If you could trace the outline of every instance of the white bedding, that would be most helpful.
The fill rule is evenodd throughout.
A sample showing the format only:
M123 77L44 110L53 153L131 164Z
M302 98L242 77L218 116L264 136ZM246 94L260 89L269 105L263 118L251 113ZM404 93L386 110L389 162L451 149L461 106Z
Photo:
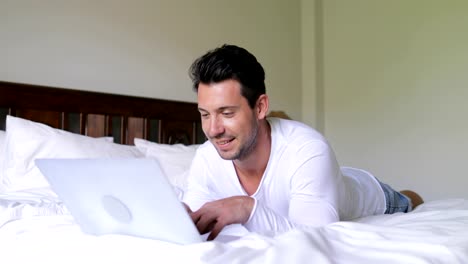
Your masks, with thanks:
M298 230L269 236L252 233L233 241L227 242L214 241L184 246L158 241L120 235L107 235L98 237L83 234L72 218L57 199L40 190L36 191L0 194L0 258L3 263L186 263L468 263L468 200L456 199L435 201L424 204L411 213L405 214L383 215L364 218L351 222L340 222L306 232Z
M7 133L0 133L1 138L7 147L0 146L0 263L160 263L442 263L468 263L468 200L458 199L434 201L424 204L411 213L367 217L351 222L340 222L308 231L293 230L282 234L263 234L249 233L241 238L228 242L215 241L183 246L159 241L119 235L94 236L83 234L56 195L44 181L33 165L34 159L40 157L104 157L109 155L153 158L164 161L162 166L174 188L183 193L190 161L195 152L196 146L190 148L174 145L170 147L137 139L137 146L121 146L113 143L65 133L25 120L17 119L7 125ZM71 147L59 148L65 139L76 143ZM26 127L29 134L21 133L7 136L16 128L19 132ZM7 171L23 171L23 173L4 173ZM81 142L93 142L91 146ZM178 164L171 161L183 161Z

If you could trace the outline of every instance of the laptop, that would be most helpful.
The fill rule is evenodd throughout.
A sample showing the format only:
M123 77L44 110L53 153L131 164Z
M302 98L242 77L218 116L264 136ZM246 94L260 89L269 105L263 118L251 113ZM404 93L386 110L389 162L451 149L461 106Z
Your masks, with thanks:
M206 240L207 235L201 236L190 217L163 173L162 169L156 160L152 159L38 159L34 162L81 228L83 232L94 235L115 234L128 235L165 241L180 244L198 243Z

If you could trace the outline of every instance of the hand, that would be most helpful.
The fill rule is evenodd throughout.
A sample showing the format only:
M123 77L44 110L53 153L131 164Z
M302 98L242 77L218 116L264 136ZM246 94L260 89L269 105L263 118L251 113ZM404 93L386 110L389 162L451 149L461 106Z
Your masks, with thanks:
M254 199L248 196L235 196L226 198L206 203L198 210L190 214L193 221L197 227L198 230L202 235L211 231L210 235L208 236L208 240L213 240L221 231L226 225L237 223L243 224L246 223L249 218L254 205Z

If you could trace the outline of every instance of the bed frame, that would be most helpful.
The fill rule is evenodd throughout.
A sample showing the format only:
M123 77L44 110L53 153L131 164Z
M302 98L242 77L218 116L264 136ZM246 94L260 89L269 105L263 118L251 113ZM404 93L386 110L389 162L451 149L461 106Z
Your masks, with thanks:
M205 137L201 129L200 116L195 103L191 103L167 100L146 98L60 88L8 82L0 81L0 129L5 130L6 115L11 115L47 124L53 127L84 135L95 137L111 136L116 143L133 145L133 138L141 138L160 143L171 144L179 143L188 144L198 144L205 141Z

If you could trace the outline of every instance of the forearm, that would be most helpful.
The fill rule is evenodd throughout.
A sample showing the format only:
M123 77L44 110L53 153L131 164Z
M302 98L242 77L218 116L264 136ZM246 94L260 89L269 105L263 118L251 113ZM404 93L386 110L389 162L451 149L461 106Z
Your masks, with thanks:
M251 214L248 220L244 225L249 231L254 232L262 233L279 232L283 232L294 228L294 224L285 217L280 215L276 213L271 209L267 207L259 200L255 199L255 203L252 210Z
M289 210L289 214L286 216L280 215L260 201L256 200L251 214L245 226L249 231L263 233L270 233L285 232L292 229L297 228L304 230L319 227L334 222L339 221L338 215L335 209L326 202L322 201L311 202L297 201L292 201Z

